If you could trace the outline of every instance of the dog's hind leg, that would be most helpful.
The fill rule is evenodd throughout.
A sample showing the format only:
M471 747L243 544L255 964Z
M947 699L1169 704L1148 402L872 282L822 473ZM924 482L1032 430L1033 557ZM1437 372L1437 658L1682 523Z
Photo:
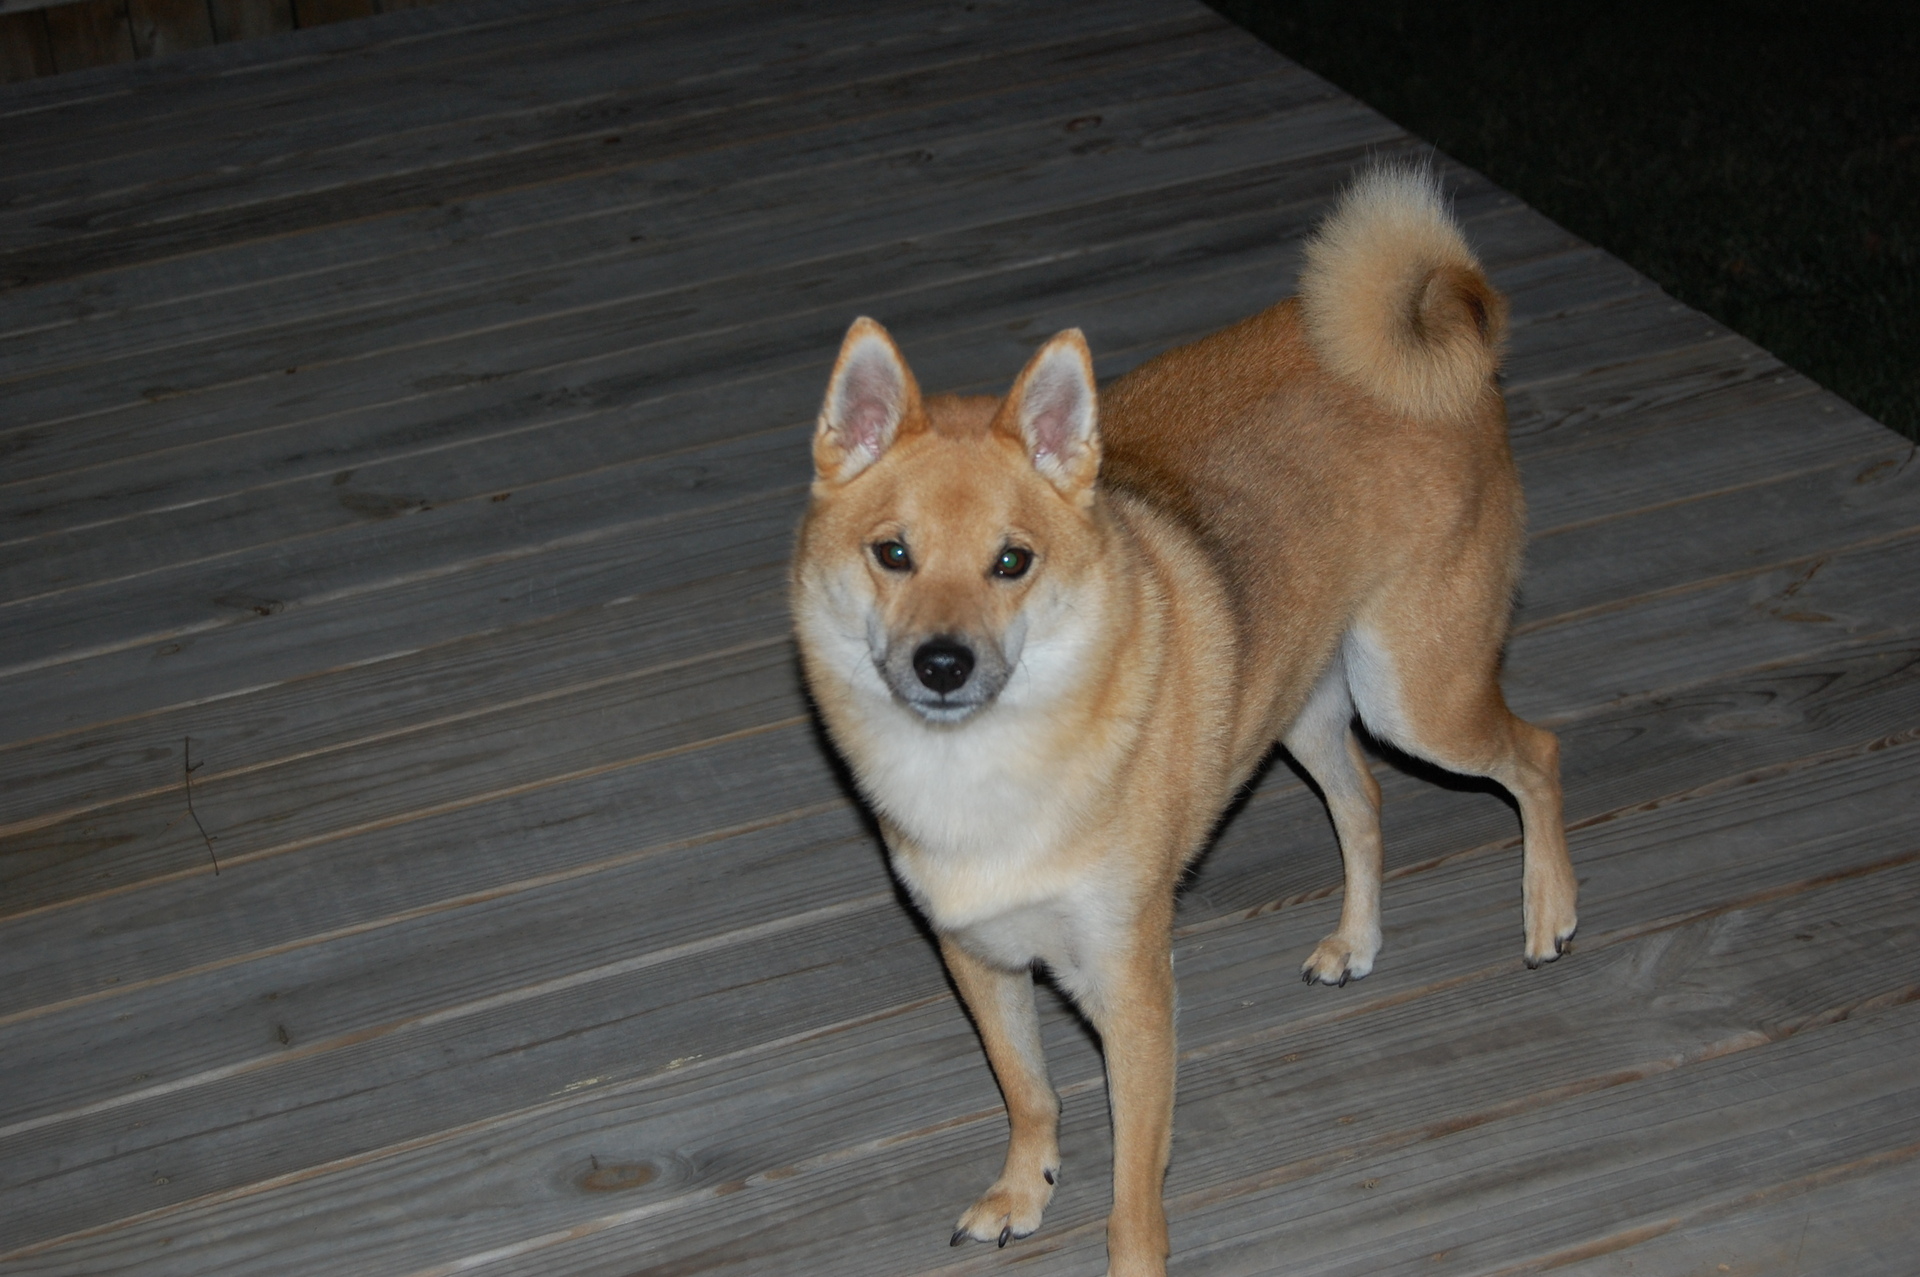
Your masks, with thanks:
M1499 635L1493 631L1495 620L1504 629L1505 610L1447 615L1429 599L1416 622L1354 630L1346 645L1352 693L1363 720L1376 737L1451 771L1493 779L1511 792L1520 809L1523 833L1523 908L1526 962L1535 967L1564 953L1577 924L1577 883L1565 842L1557 736L1510 713L1498 683Z
M1330 811L1346 870L1339 927L1319 943L1302 966L1302 980L1339 986L1370 973L1381 943L1380 895L1383 855L1380 816L1381 794L1352 729L1353 709L1343 657L1337 652L1282 742L1320 788Z
M980 960L945 936L940 944L946 965L975 1022L1006 1104L1010 1125L1010 1140L1001 1176L961 1218L951 1240L955 1246L970 1238L1005 1245L1036 1230L1052 1195L1059 1168L1057 1137L1059 1101L1046 1076L1031 971L1008 972Z

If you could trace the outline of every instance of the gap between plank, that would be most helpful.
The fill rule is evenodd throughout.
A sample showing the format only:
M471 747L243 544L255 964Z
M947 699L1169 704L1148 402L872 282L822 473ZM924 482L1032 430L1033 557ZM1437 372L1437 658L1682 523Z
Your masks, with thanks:
M334 1035L292 1050L235 1063L0 1127L0 1139L354 1045L409 1029L439 1024L550 993L878 907L898 906L894 893L886 890L706 937L424 1013ZM663 852L783 823L839 805L823 804L743 827L651 847L616 858L425 906L264 950L238 955L112 990L103 990L0 1018L0 1027L71 1007L383 927L411 919L513 894L534 886L574 879ZM1601 949L1920 861L1920 849L1753 892L1734 899L1603 932L1580 947ZM1307 1015L1276 1026L1184 1050L1180 1062L1196 1062L1303 1029L1348 1021L1516 970L1521 959L1511 959L1336 1009ZM1595 825L1803 769L1795 764L1775 764L1585 820L1572 828ZM1258 920L1296 901L1292 898L1176 929L1176 941ZM1920 737L1918 729L1809 757L1828 762L1896 746ZM1388 877L1402 879L1510 845L1508 840L1442 856L1399 869ZM1096 1076L1059 1087L1063 1098L1104 1084ZM1831 1010L1802 1018L1777 1038L1835 1017ZM620 1083L622 1089L638 1087L662 1075L657 1073ZM446 1139L468 1128L464 1126L436 1134ZM1331 892L1331 888L1296 898L1305 901ZM206 1199L194 1199L161 1210L180 1209ZM975 1119L953 1119L928 1132ZM399 1151L420 1146L420 1140L395 1146ZM1920 985L1902 996L1920 996ZM821 1156L841 1161L841 1152Z
M1677 597L1787 568L1809 564L1821 565L1835 557L1898 543L1920 533L1920 525L1909 525L1853 542L1746 568L1714 575L1604 602L1589 605L1514 626L1509 633L1509 638L1575 623L1596 616L1623 611L1654 601Z
M1612 1254L1683 1228L1739 1214L1839 1182L1893 1167L1920 1156L1920 1141L1839 1164L1751 1192L1709 1203L1667 1218L1484 1273L1481 1277L1518 1277L1522 1274L1542 1272L1591 1258Z
M587 779L809 723L809 715L797 715L703 739L463 797L231 856L226 860L229 867L259 862L352 836L371 833L580 780ZM11 921L128 893L142 888L201 876L207 870L197 865L75 897L0 916L0 921ZM11 1021L0 1018L0 1026Z
M252 278L195 292L173 293L161 299L127 304L114 311L53 321L0 332L0 341L91 323L99 323L248 290L258 291L289 281L357 271L425 253L454 252L472 245L510 239L580 222L611 221L647 209L691 203L683 193L647 197L524 222L486 232L456 244L433 242L326 264L265 279ZM728 183L728 191L749 191L758 187L870 164L893 151L878 151L841 159L821 159L800 167L738 177ZM1125 62L1062 75L1042 76L1005 85L986 94L964 95L963 102L999 96L1016 97L1043 89L1141 69ZM1271 81L1277 86L1299 81L1299 75L1269 67L1205 85L1205 91L1243 87ZM943 136L942 145L973 144L995 136L1032 129L1034 121L1024 120ZM302 315L299 322L354 313L387 303L368 303ZM567 261L575 266L622 256L644 257L629 247ZM1184 87L1173 94L1128 100L1128 104L1193 97L1199 90ZM133 353L143 355L194 343L185 341L140 348ZM908 113L942 107L947 99L933 99L902 110ZM457 291L457 285L409 295L410 299ZM862 124L862 120L824 124L823 131ZM697 235L675 244L712 242ZM505 278L509 281L538 272L529 270ZM1194 59L1215 51L1205 50L1185 56ZM561 177L548 184L562 187L568 180ZM36 370L35 375L58 371L58 367Z
M661 674L731 658L790 642L785 633L616 673L583 682L530 693L509 700L406 723L347 740L303 749L254 763L233 766L201 777L201 784L234 778L316 757L410 735ZM108 807L172 793L176 787L170 784L122 794L54 812L39 814L11 824L0 824L0 837L25 833ZM18 915L0 914L0 919Z
M569 1092L562 1097L287 1174L167 1205L0 1254L0 1262L25 1258L59 1246L199 1208L231 1202L429 1147L509 1121L523 1121L561 1110L585 1092ZM1571 1083L1492 1107L1480 1120L1490 1120L1782 1040L1806 1029L1920 998L1920 985L1909 985L1801 1017L1769 1034L1754 1029L1688 1052ZM1002 1115L1002 1107L947 1118L923 1128L880 1137L715 1186L704 1188L483 1253L488 1261L545 1248L681 1206L766 1184ZM1180 1052L1179 1063L1195 1062L1302 1029L1335 1023L1519 970L1517 957L1342 1010L1311 1015L1280 1026ZM1475 1114L1381 1135L1358 1145L1170 1200L1175 1209L1214 1203L1315 1173L1326 1158L1381 1151L1475 1123ZM1594 937L1584 947L1601 949L1726 913L1920 860L1920 849L1874 863L1756 892L1745 897ZM669 1076L701 1071L953 1001L949 993L920 999L716 1057L691 1062L591 1092L599 1098L642 1091ZM476 1266L483 1257L472 1256L412 1273L407 1277L444 1277ZM1088 1076L1058 1087L1062 1099L1104 1087L1102 1076ZM1057 1234L1063 1240L1106 1225L1103 1219Z
M1754 1029L1684 1052L1564 1084L1441 1122L1380 1134L1346 1149L1319 1154L1244 1179L1168 1199L1169 1213L1213 1204L1312 1175L1350 1160L1440 1136L1458 1129L1542 1108L1584 1094L1644 1080L1670 1071L1778 1042L1807 1028L1920 997L1920 985L1911 985L1840 1007L1829 1007L1815 1017L1768 1034ZM999 1106L947 1119L917 1130L874 1139L664 1200L583 1221L570 1227L411 1272L406 1277L448 1277L498 1260L529 1254L668 1211L763 1184L783 1182L798 1175L1003 1115ZM1306 1017L1287 1026L1180 1052L1178 1062L1183 1065L1306 1028L1335 1022L1517 970L1518 958L1342 1012ZM1056 1089L1062 1100L1104 1088L1104 1077L1095 1075L1061 1085ZM1674 918L1655 930L1673 929L1742 905L1738 902ZM1056 1242L1106 1230L1105 1217L1049 1235ZM1597 937L1590 947L1607 947L1651 932L1645 929ZM1755 895L1754 904L1793 892L1777 889ZM930 1272L971 1271L977 1264L965 1262ZM1906 863L1920 858L1916 851L1889 863ZM1824 885L1820 880L1809 880L1808 888Z
M689 513L708 515L744 506L762 505L770 500L804 491L806 485L792 484L750 493L679 514L637 519L572 533L541 544L500 550L476 559L425 567L379 580L343 586L287 602L281 615L305 609L461 574L467 571L523 561L555 549L571 549L620 536L646 526L667 525ZM0 669L0 680L65 664L222 629L251 620L245 613L232 618L213 618L167 630L50 655Z
M40 282L71 282L135 265L148 265L229 250L239 246L294 238L317 229L365 223L433 208L438 201L422 195L411 202L276 233L244 233L215 245L165 251L127 261L67 271ZM956 71L1007 55L1002 50L990 50L917 66L907 73L894 70L836 83L827 89L754 98L673 118L676 125L757 108L764 111L782 102L855 93L910 76ZM481 161L465 159L442 164L422 164L357 181L346 181L252 201L241 201L214 209L212 217L231 217L248 212L305 203L332 193L404 178L420 178L444 169L457 173ZM1209 13L1212 23L1196 23L1193 18L1151 21L1108 29L1097 36L1045 41L1017 50L1022 53L1044 52L1159 27L1176 34L1183 25L1190 34L1201 34L1226 24ZM628 163L604 163L572 169L562 177L517 182L501 178L482 191L459 194L460 199L547 186L556 181L598 177L661 162L666 157L658 155ZM575 135L497 150L481 158L489 161L554 149L595 137L605 130L595 129ZM128 233L119 229L71 236L31 246L36 251L59 246L71 254L75 246L104 243ZM171 227L209 218L208 213L182 213L137 224L133 229L151 235ZM811 127L768 132L758 140L771 142L815 131ZM882 118L895 112L882 110L849 117L841 123Z
M1528 540L1532 543L1556 536L1630 518L1676 508L1696 502L1754 490L1817 474L1840 471L1866 460L1883 457L1887 449L1882 445L1878 445L1793 470L1778 472L1736 483L1641 506L1580 519L1530 532ZM1904 462L1894 470L1896 475L1905 467Z
M38 1242L0 1255L0 1263L22 1259L71 1242L98 1236L166 1216L187 1208L225 1204L441 1143L486 1129L500 1119L494 1115L416 1138L201 1197L153 1209ZM659 1080L668 1073L716 1067L833 1036L952 1000L950 995L935 995L768 1041L657 1073L594 1094L601 1095L639 1088ZM567 1091L564 1097L518 1110L512 1116L527 1118L558 1111L574 1103L584 1091Z
M831 800L703 834L670 841L576 867L422 905L394 915L372 919L119 986L107 988L0 1016L0 1027L330 941L380 929L415 918L479 904L623 866L640 859L791 822L841 807L840 800ZM1583 817L1566 825L1569 834L1795 773L1920 742L1920 728L1912 728L1762 766ZM1208 933L1331 896L1342 888L1338 882L1176 927L1176 940ZM203 874L197 865L0 917L0 921L31 917ZM1383 880L1397 880L1437 870L1470 858L1511 850L1522 840L1516 834L1391 869ZM600 773L804 722L798 717L587 769L582 775ZM233 857L230 863L249 863L366 831L355 827ZM497 795L491 793L411 813L403 813L367 827L384 828L484 803ZM1723 671L1690 687L1803 662L1805 656L1766 662L1753 670ZM1619 708L1611 703L1555 720L1560 723L1600 716ZM529 792L545 785L531 781L504 794ZM685 667L702 658L683 658L660 668ZM578 778L570 773L550 780L554 784ZM746 648L762 647L784 639L741 645ZM1647 693L1648 697L1667 695L1675 688Z
M217 1066L201 1072L0 1127L0 1140L177 1092L202 1087L297 1060L377 1040L410 1029L422 1029L734 945L768 939L788 931L853 915L897 901L892 891L877 892L650 951L621 960L500 991L465 1002L340 1033L276 1053ZM339 934L354 934L405 919L400 917L339 930ZM336 937L320 936L279 947L284 952ZM239 964L245 957L206 964L201 970L208 971ZM436 905L409 912L415 916L439 911ZM549 876L556 881L582 875L576 872ZM478 898L505 892L475 893ZM158 979L141 983L148 986L164 982Z
M1198 227L1229 224L1323 204L1325 199L1299 199L1251 214L1242 213L1222 218L1197 218L1174 227L1030 255L992 268L958 272L934 282L902 287L865 298L853 298L739 321L669 339L678 342L718 336L744 327L814 315L838 307L864 304L871 301L937 292L941 289L1029 269L1171 235L1190 235ZM416 340L297 365L304 372L329 369L462 341L489 334L540 326L552 321L641 303L650 299L729 282L746 282L766 275L765 269L708 276L595 302L584 302L550 311ZM993 216L1002 210L987 211L983 220L945 227L930 239L979 232L1047 217L1057 217L1079 210L1129 202L1264 171L1280 175L1314 161L1361 149L1339 142L1320 150L1308 150L1281 164L1266 160L1235 166L1079 202L1068 202L1040 210L1027 210L1014 217ZM147 407L146 401L135 399L61 416L14 424L9 432L64 426L102 416ZM873 250L869 245L782 260L775 269L792 271L829 264L842 258L870 256ZM284 368L277 368L195 387L181 398L237 388L285 376ZM641 346L516 370L516 375L549 372L577 363L592 362L646 348ZM1327 110L1326 101L1314 101L1282 111L1276 118ZM1410 149L1402 139L1392 138L1372 150ZM94 467L87 466L35 477L40 480ZM286 423L253 433L287 429L300 423ZM1592 251L1572 247L1561 252L1578 253ZM351 411L386 406L374 403ZM399 402L426 396L404 396ZM204 442L219 442L237 435ZM646 343L655 347L669 342Z

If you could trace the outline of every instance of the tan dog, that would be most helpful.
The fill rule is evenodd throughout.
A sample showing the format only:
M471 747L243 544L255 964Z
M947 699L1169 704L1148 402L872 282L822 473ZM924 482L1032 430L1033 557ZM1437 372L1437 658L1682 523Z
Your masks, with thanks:
M1162 1274L1168 1248L1161 1189L1170 1146L1175 1070L1171 936L1176 882L1238 790L1279 740L1324 790L1346 865L1340 925L1305 960L1303 978L1336 985L1369 973L1381 942L1379 793L1352 728L1355 712L1375 737L1454 771L1494 778L1517 797L1524 822L1524 951L1530 965L1554 959L1574 930L1576 885L1563 838L1556 738L1509 713L1496 677L1523 545L1523 507L1494 376L1505 311L1426 176L1380 169L1362 176L1310 245L1299 297L1149 362L1096 396L1089 351L1077 329L1056 335L1027 363L1006 399L922 397L901 354L879 324L856 320L835 363L813 447L817 475L794 562L792 599L805 671L819 710L881 823L895 870L937 932L948 969L974 1018L1006 1102L1012 1133L1002 1175L962 1217L953 1239L1008 1240L1036 1230L1056 1180L1058 1104L1042 1060L1030 971L1043 963L1101 1034L1108 1074L1115 1161L1109 1273Z

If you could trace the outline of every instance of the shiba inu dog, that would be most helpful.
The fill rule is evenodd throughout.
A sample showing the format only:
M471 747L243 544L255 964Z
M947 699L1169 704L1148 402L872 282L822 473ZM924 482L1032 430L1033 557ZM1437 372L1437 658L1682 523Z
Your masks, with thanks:
M1044 343L1002 399L923 396L902 354L878 323L856 320L834 366L812 446L816 475L792 570L792 602L804 670L819 712L880 822L895 871L933 927L1004 1095L1012 1132L1002 1174L960 1219L952 1242L1022 1238L1036 1229L1056 1183L1058 1102L1042 1061L1031 973L1041 963L1099 1031L1106 1060L1114 1143L1114 1205L1107 1225L1111 1275L1163 1274L1168 1242L1161 1190L1170 1147L1175 1075L1171 933L1176 883L1226 806L1279 741L1324 791L1345 863L1340 923L1304 960L1304 979L1334 985L1369 974L1380 948L1381 800L1353 727L1446 769L1495 779L1517 798L1524 830L1524 953L1530 966L1555 959L1575 929L1576 884L1563 839L1557 738L1509 713L1497 676L1523 544L1523 506L1495 376L1506 313L1428 176L1381 168L1361 175L1310 243L1298 297L1151 361L1097 392L1087 342L1073 329Z

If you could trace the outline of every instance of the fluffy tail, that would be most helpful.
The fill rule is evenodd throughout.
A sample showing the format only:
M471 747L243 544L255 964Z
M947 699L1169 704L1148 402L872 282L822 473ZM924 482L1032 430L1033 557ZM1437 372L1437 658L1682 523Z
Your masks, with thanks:
M1307 334L1326 368L1396 410L1420 417L1458 417L1491 390L1505 332L1506 302L1487 280L1450 213L1431 174L1411 168L1378 166L1362 172L1308 244L1299 290Z

